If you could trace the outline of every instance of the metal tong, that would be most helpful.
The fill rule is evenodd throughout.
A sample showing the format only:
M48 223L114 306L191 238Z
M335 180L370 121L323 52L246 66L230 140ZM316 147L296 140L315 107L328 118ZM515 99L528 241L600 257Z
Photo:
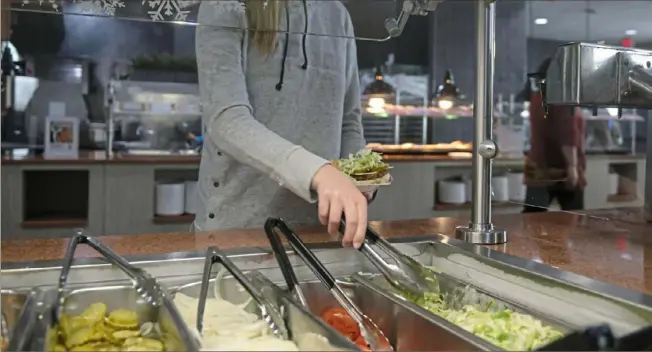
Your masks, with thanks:
M78 231L76 236L71 239L66 253L58 284L57 297L53 307L54 313L53 325L59 322L64 308L64 291L73 261L75 252L79 244L83 244L87 245L95 250L100 254L110 263L118 267L130 277L136 291L150 307L147 319L157 327L161 307L165 307L167 310L173 323L179 331L179 337L189 349L195 349L199 346L194 336L191 335L177 309L169 295L165 292L157 280L143 270L133 266L125 259L115 253L96 239L92 237L85 235L82 231ZM161 329L152 328L153 333Z
M301 291L297 278L280 238L276 230L280 231L288 241L295 253L299 255L340 304L358 324L362 335L373 351L393 351L391 344L380 328L356 306L337 283L335 279L313 252L309 250L305 244L287 222L280 218L269 218L266 222L264 228L282 272L288 286L288 290L294 295L301 304L308 308L305 297Z
M74 260L74 255L78 245L83 244L87 245L99 253L110 263L118 267L129 276L138 294L144 299L146 303L152 307L152 321L156 321L158 316L158 311L163 304L164 298L164 294L159 282L141 269L134 267L126 260L115 253L96 239L80 232L70 240L65 257L58 284L57 297L55 304L55 322L58 322L63 312L65 298L64 293L71 267Z
M378 268L381 273L391 285L402 292L414 294L420 297L427 292L439 293L439 284L433 272L410 257L402 253L367 225L366 235L365 240L358 250L364 254L374 266ZM393 264L386 262L373 247L377 247L388 255L394 262ZM343 234L346 227L345 219L342 218L339 231Z
M210 278L213 265L219 262L238 281L257 303L262 314L263 318L268 325L273 334L280 338L285 340L289 339L289 333L284 318L278 307L259 290L245 275L223 252L216 247L209 247L207 251L200 290L197 315L197 329L201 335L203 328L203 320L207 298Z

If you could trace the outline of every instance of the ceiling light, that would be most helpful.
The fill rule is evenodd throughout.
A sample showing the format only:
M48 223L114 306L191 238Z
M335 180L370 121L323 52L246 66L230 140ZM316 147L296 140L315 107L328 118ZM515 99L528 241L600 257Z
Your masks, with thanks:
M546 25L548 23L548 19L546 18L539 18L535 19L534 23L538 25Z
M446 110L451 108L458 102L461 97L460 91L455 84L452 71L450 69L446 71L443 84L439 85L435 93L434 101L436 102L437 107L443 110Z
M625 33L628 36L635 36L637 34L637 30L633 29L628 29L630 30L626 30Z
M363 95L368 99L369 99L368 103L370 107L378 109L385 105L385 100L391 100L396 92L393 86L388 83L384 81L384 79L381 68L377 66L375 76L375 80L368 85L364 90Z

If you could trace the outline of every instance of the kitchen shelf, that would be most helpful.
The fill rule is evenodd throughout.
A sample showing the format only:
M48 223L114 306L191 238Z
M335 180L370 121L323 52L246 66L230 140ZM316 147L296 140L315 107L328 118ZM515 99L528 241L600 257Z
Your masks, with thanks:
M40 219L38 220L26 220L21 223L21 227L25 229L36 229L59 228L83 228L88 226L88 219Z
M155 215L152 221L156 224L173 224L188 223L192 223L195 218L195 214L183 214L181 215L175 215L169 216Z
M50 227L83 227L88 223L89 211L89 195L90 175L88 170L24 170L23 175L23 186L22 195L23 199L22 220L21 224L25 227L45 228Z

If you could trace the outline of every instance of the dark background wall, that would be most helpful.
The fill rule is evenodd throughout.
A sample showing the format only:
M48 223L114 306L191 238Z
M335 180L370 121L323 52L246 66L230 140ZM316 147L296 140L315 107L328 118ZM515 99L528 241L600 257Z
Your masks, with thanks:
M474 93L475 71L475 32L476 14L474 2L464 1L450 1L442 3L434 14L431 25L433 37L432 58L430 71L433 75L433 81L437 84L442 80L447 69L453 69L458 87L471 99ZM495 85L495 93L509 94L514 92L524 78L527 64L527 15L524 2L507 1L497 3L496 34Z
M194 28L190 26L177 26L102 18L67 15L63 16L28 13L16 13L18 26L13 29L12 40L22 53L35 55L83 56L96 61L100 76L105 77L113 61L125 61L137 55L164 53L182 56L194 56ZM475 14L472 1L451 1L441 4L437 11L427 16L411 17L401 37L380 43L374 42L358 41L358 58L360 68L371 68L384 62L390 53L394 54L396 64L423 66L425 72L432 71L435 82L441 79L445 70L449 68L453 69L460 86L469 96L473 93L474 67ZM522 79L526 64L525 14L523 2L505 2L498 4L497 35L496 90L507 93L514 90L514 83ZM373 15L373 20L355 12L352 16L355 28L364 28L380 37L383 29L378 27L379 15ZM383 13L390 15L394 12L383 9ZM368 26L375 26L373 30L368 30Z
M47 57L84 57L96 62L98 80L101 84L107 81L112 63L125 62L137 55L164 54L194 57L194 27L69 15L64 16L29 13L14 13L16 25L13 29L12 40L22 53L31 55L41 60ZM394 54L396 64L422 66L425 73L430 73L433 86L440 83L447 69L452 69L459 87L467 96L469 100L473 99L475 76L475 12L474 1L448 1L441 4L435 12L423 17L412 17L401 37L383 43L358 41L358 59L360 68L371 68L384 62L390 53ZM526 73L535 69L542 60L552 54L560 41L529 38L531 20L524 1L502 1L497 3L495 93L504 95L516 93L523 87ZM355 28L364 28L363 34L375 33L378 37L382 32L378 15L374 13L373 18L365 17L365 8L351 9ZM652 47L652 43L638 43L639 47ZM385 14L393 13L387 8L378 8Z

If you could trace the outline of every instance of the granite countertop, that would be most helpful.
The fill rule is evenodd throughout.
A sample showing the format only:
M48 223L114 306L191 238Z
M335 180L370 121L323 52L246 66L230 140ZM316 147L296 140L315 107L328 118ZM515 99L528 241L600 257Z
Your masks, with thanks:
M587 212L583 215L560 212L494 216L494 225L508 230L509 242L503 245L487 246L492 249L547 264L551 266L637 291L652 294L652 225L645 223L641 209L625 208L624 209ZM240 247L269 246L266 237L261 229L218 231L194 234L180 233L127 235L101 237L101 241L123 256L158 254L176 252L205 250L210 244L225 249ZM38 240L24 240L2 241L1 255L2 263L63 259L67 246L68 239L42 239ZM469 221L463 218L433 218L424 220L413 220L372 222L371 226L386 238L433 234L453 235L456 226L465 224ZM306 228L297 230L308 243L332 242L331 238L325 233L323 228ZM93 257L98 255L88 248L82 247L77 252L77 257Z
M42 156L31 156L22 157L2 156L1 161L2 165L15 165L80 164L195 164L199 164L200 156L196 155L128 155L117 153L112 157L107 157L104 151L80 151L78 158L59 158L47 159ZM441 162L467 164L471 164L471 157L467 158L451 157L447 155L427 154L385 154L384 159L389 162ZM610 158L617 157L619 161L626 160L637 160L644 159L645 155L621 155L598 154L587 156L591 159L600 158ZM524 159L521 157L503 157L499 156L494 159L497 163L506 162L518 162Z
M128 155L117 153L112 157L107 157L104 151L80 151L78 158L65 158L47 159L42 156L30 156L18 158L7 156L2 157L2 165L22 164L23 165L46 164L113 164L117 163L122 164L134 163L143 164L141 163L149 164L156 163L161 164L166 163L171 164L186 163L190 164L194 163L198 164L201 156L195 155ZM421 161L436 162L440 161L451 162L470 163L471 158L453 158L447 155L423 154L386 154L383 159L390 162L416 162ZM501 158L511 160L521 160L521 158Z

